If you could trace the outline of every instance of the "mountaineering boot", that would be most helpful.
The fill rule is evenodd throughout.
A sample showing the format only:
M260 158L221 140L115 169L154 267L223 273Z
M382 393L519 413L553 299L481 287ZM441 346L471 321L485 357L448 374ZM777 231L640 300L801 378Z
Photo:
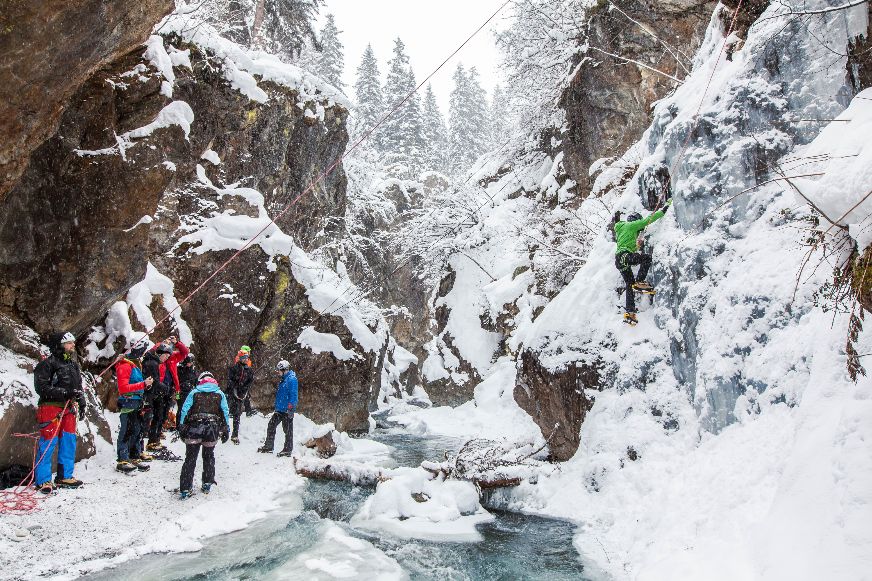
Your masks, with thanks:
M201 491L205 494L209 494L212 484L207 482L208 483L203 483L201 487Z
M137 470L144 472L150 470L150 466L145 462L140 459L131 458L129 462L134 465Z
M194 495L192 490L181 490L179 494L179 498L180 500L184 500L189 498Z
M75 478L69 477L71 478L56 479L55 484L58 488L68 488L73 489L82 486L83 482Z
M639 292L645 294L656 294L656 289L648 283L644 281L633 283L632 287L634 291Z
M138 456L137 460L141 461L142 462L150 462L154 460L154 456L150 454L143 452Z
M166 449L164 448L166 447L159 443L149 443L146 447L147 450L152 451L160 451Z
M259 448L258 448L257 452L262 453L272 453L273 451L272 447L263 446Z
M276 457L290 457L292 454L292 450L284 450L284 449L278 453Z
M137 469L135 465L129 461L123 460L117 462L116 469L117 471L125 473L129 473L133 472Z
M637 318L635 313L625 313L623 318L623 322L631 326L636 326L638 322Z
M55 486L50 480L40 485L35 485L36 490L45 495L52 494L55 490Z
M231 442L236 445L239 445L240 443L240 442L239 438L234 436L234 437L231 438Z

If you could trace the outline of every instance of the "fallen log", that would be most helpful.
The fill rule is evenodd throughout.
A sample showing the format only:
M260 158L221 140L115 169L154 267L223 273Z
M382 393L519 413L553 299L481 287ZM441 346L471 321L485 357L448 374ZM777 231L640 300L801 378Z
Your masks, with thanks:
M378 467L352 461L327 461L315 458L294 458L294 466L296 473L307 478L320 480L343 481L362 486L374 486L379 483L390 479L390 469Z

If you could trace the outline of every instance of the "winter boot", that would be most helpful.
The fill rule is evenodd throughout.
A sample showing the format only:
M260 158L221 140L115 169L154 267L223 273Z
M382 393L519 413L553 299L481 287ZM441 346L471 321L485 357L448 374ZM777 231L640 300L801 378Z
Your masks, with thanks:
M644 294L656 294L656 289L648 283L644 281L633 283L632 287L634 291Z
M292 454L292 450L283 449L283 450L278 453L276 457L290 457Z
M260 453L272 453L273 451L272 447L263 446L256 450Z
M164 446L158 442L154 442L156 443L149 443L146 448L147 450L152 451L160 451L165 449L165 446Z
M150 466L145 462L140 459L131 458L130 463L134 465L137 470L144 472L150 470Z
M37 491L45 495L51 495L55 490L55 485L50 481L45 482L39 485L34 485Z
M203 483L201 487L201 491L205 494L209 494L209 493L211 489L212 483L211 483L205 482L207 483Z
M180 500L184 500L189 498L194 495L192 490L181 490L179 494L179 498Z
M635 313L625 313L623 318L623 322L631 326L636 326L638 322L637 318Z
M126 460L122 460L117 462L116 469L117 471L125 473L130 473L136 471L136 466L131 462Z
M240 443L240 442L239 438L234 436L234 437L231 438L231 442L236 445L239 445Z
M143 452L138 456L137 460L141 461L142 462L151 462L154 460L154 456L150 454Z
M58 488L68 488L72 489L80 487L84 483L76 478L69 477L71 478L56 479L55 483Z

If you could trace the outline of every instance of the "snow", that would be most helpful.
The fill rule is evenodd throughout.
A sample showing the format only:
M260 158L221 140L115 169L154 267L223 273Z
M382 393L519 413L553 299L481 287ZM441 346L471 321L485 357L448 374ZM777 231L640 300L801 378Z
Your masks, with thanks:
M154 221L153 217L149 215L145 215L137 221L134 225L129 228L123 230L125 233L133 230L139 226L144 224L146 225L151 223Z
M164 78L162 83L161 94L169 98L172 98L175 79L175 75L173 69L174 64L173 60L164 47L162 36L152 34L146 42L147 51L143 54L143 58L148 59L151 65L155 67ZM190 69L190 61L188 60L187 64Z
M216 30L209 25L198 21L195 15L174 13L166 17L156 28L163 34L177 33L185 42L191 42L213 54L223 65L223 75L232 87L253 101L264 102L269 100L269 94L258 85L259 80L272 82L297 92L298 104L314 103L312 115L323 121L325 108L339 105L346 109L351 109L351 103L339 90L296 66L281 61L277 56L258 50L250 50L220 36Z
M216 449L216 484L209 495L199 493L185 501L179 501L173 489L177 488L181 463L153 461L149 472L126 475L115 471L115 447L98 438L96 456L76 464L75 475L86 482L81 489L61 491L42 500L36 513L26 516L5 516L0 523L0 568L11 578L41 578L68 579L124 564L145 554L200 551L209 538L243 529L293 500L299 502L305 482L291 467L291 459L255 453L266 431L267 418L259 415L243 420L239 446L219 443ZM340 531L327 530L322 538L307 554L306 560L336 555L344 546L349 564L370 561L384 574L393 576L398 570L391 560L366 542L351 538ZM313 454L301 444L324 429L297 413L294 424L295 456ZM361 441L359 451L369 450L374 460L385 447L375 442ZM21 527L31 531L32 542L17 543L10 536ZM178 441L168 443L170 450L184 457L184 444ZM106 414L115 434L118 429L118 415ZM199 486L201 463L199 459L194 486ZM0 350L0 370L7 359ZM65 542L75 537L76 543Z
M390 558L367 541L352 537L331 521L319 522L319 541L312 547L298 555L293 561L294 569L298 571L306 570L306 578L315 580L342 579L372 579L376 581L406 580L408 576L394 559ZM287 578L297 578L297 574L290 574ZM285 579L281 574L277 579Z
M185 101L173 101L164 107L153 121L147 125L130 131L123 135L129 138L142 138L151 135L155 130L176 125L182 128L187 140L194 118L194 113L190 106Z
M126 338L127 347L134 339L134 331L129 316L129 308L127 303L123 301L116 301L109 309L103 325L94 327L88 337L88 342L85 347L86 353L85 360L89 362L95 362L101 359L110 359L115 356L114 342L121 337ZM101 342L105 345L101 348L97 345Z
M477 542L483 538L476 528L477 524L494 520L492 516L480 506L476 487L470 482L441 479L421 468L397 468L391 472L391 480L379 483L374 494L367 499L359 511L351 520L351 525L361 529L378 531L402 538L413 538L444 542ZM417 501L412 497L413 493L422 495Z
M797 151L792 157L792 162L787 165L788 174L824 173L823 175L796 179L795 184L801 195L796 193L797 203L806 203L804 196L812 201L824 214L822 230L832 230L832 224L851 226L851 232L861 251L872 241L867 222L872 213L872 147L868 136L872 133L872 89L866 89L854 97L846 110L837 117L835 121L826 126L808 146Z
M317 354L327 352L331 353L337 360L344 361L362 358L358 354L353 351L344 348L340 338L334 334L316 332L313 327L309 326L304 328L298 337L297 341L302 347L310 349L313 353Z
M211 149L206 149L201 155L201 159L207 160L215 166L220 165L221 161L218 155L215 151Z
M171 318L175 325L175 330L178 337L182 342L189 346L193 343L193 336L189 327L183 318L181 308L177 299L174 294L174 284L171 279L162 274L149 262L144 280L130 288L127 295L127 303L133 310L139 322L148 330L153 329L157 323L151 311L151 305L155 295L161 295L163 308L171 313ZM133 335L126 335L129 341Z

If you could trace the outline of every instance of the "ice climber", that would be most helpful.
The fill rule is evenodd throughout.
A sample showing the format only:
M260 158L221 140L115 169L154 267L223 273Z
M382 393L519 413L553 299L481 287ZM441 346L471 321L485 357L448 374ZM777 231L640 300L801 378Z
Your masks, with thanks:
M163 413L163 420L160 425L162 429L166 422L170 411L176 404L180 397L180 380L178 374L178 366L190 353L188 347L173 334L165 340L165 343L172 347L173 351L170 356L164 364L165 372L168 372L172 378L172 386L174 390L167 402L167 406Z
M51 355L38 363L34 371L34 387L39 398L37 410L37 421L40 434L34 471L34 485L44 494L52 493L55 485L64 488L78 488L83 482L73 477L76 446L76 416L83 417L86 407L80 368L76 360L75 345L75 336L68 332L61 335L56 335L50 340ZM58 451L56 483L51 482L52 458L56 442Z
M285 436L284 447L276 456L291 456L293 449L293 420L298 398L298 381L296 375L290 368L290 363L284 359L277 363L275 370L281 378L275 397L274 413L268 424L266 439L263 446L257 450L262 453L273 453L276 430L281 422Z
M174 392L172 377L165 365L173 351L172 347L165 343L160 343L146 353L142 361L142 372L145 378L152 378L152 384L146 389L143 401L144 429L148 442L146 449L150 451L159 451L165 448L160 442L161 430L171 398Z
M179 433L186 446L186 454L180 477L180 498L185 499L192 495L193 478L198 454L202 446L203 469L200 489L207 495L215 481L215 458L214 449L219 438L226 444L228 438L230 421L227 400L211 373L207 371L200 374L196 385L186 398L179 417Z
M652 255L639 245L638 236L643 229L663 216L673 202L670 198L662 208L644 218L638 213L633 213L628 216L626 221L620 220L620 213L615 215L614 231L617 244L615 259L615 264L622 276L625 283L625 307L624 322L634 326L637 322L634 292L654 294L654 288L645 280L652 261ZM634 276L632 268L635 264L639 266L638 274Z
M240 420L243 409L247 414L251 411L250 390L254 378L254 374L251 368L250 347L242 346L237 354L233 365L228 368L228 387L226 391L231 415L233 422L231 440L234 444L239 444L239 432Z
M120 427L117 439L117 459L116 470L127 473L137 470L146 471L150 468L146 463L152 459L149 455L143 454L141 437L143 426L142 409L144 392L153 384L153 378L143 378L140 360L146 350L146 344L133 346L130 351L115 367L115 371L118 390L118 405L120 416Z

